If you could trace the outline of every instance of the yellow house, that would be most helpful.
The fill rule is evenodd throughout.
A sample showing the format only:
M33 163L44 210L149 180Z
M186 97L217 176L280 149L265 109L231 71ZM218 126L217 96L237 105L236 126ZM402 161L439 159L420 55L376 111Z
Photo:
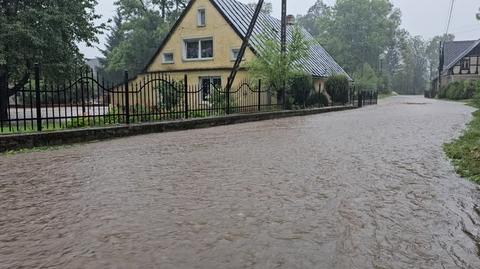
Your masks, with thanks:
M188 80L187 85L198 85L198 94L190 94L189 100L191 104L208 106L207 101L211 93L212 89L225 87L232 68L236 59L254 12L254 8L234 0L191 0L186 8L145 68L143 73L132 80L133 84L142 84L142 80L151 81L154 74L163 73L168 74L172 80L183 81L186 74ZM241 67L234 82L234 86L243 101L242 107L261 103L270 103L275 102L268 93L261 94L245 91L244 93L238 92L239 85L248 78L248 71L245 66L246 63L257 57L257 51L262 45L263 35L270 34L272 38L279 38L281 24L279 20L262 13L259 17L251 38ZM304 36L310 43L309 56L302 63L305 72L312 75L317 91L323 90L325 79L334 74L343 74L348 75L309 33L303 29ZM163 96L150 89L142 98L153 99L159 99ZM287 31L287 40L291 40L293 30L290 25ZM131 95L130 103L136 97Z
M198 81L199 85L216 84L225 86L227 80L246 32L254 11L251 7L234 0L192 0L165 39L154 56L145 68L144 72L167 72L180 78L187 74L189 78L189 83L194 83ZM333 74L346 74L343 70L323 48L316 42L312 36L305 31L305 37L311 42L310 57L304 61L305 71L311 74L314 78L317 90L321 88L322 82L325 78ZM259 36L265 32L280 31L280 21L266 14L261 14L258 21L245 56L245 63L256 56L256 50L261 44ZM244 67L238 74L237 81L247 78L247 71ZM265 29L270 26L276 29Z

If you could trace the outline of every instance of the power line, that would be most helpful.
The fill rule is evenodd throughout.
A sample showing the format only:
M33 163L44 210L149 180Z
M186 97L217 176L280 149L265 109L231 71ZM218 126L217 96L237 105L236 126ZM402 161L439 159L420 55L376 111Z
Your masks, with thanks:
M455 1L456 0L451 0L451 4L449 12L448 20L446 30L444 39L448 35L449 31L452 18L454 5Z

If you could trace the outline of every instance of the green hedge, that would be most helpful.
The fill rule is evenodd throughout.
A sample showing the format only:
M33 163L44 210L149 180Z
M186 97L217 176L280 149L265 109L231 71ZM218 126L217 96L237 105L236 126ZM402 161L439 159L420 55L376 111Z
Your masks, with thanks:
M292 108L297 107L304 107L302 106L310 107L329 106L328 98L322 93L316 91L313 80L311 75L307 74L304 74L291 79L290 84L289 99L289 103L288 107Z
M327 93L329 94L334 102L342 103L346 104L349 100L349 82L347 77L343 75L335 75L328 78L325 83Z
M459 81L451 83L447 86L441 88L438 94L438 98L442 99L459 100L470 99L474 97L477 92L480 92L480 81L476 81L470 80L472 81Z

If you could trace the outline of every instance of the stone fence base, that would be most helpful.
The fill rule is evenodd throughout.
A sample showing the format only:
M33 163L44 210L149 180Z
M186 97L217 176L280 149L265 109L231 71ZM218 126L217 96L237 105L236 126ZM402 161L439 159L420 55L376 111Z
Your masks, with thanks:
M271 112L250 114L241 114L219 117L201 118L185 120L125 125L118 125L107 127L87 128L25 134L4 135L0 135L0 152L48 146L54 146L95 141L143 134L156 133L194 129L248 122L267 120L279 118L301 116L355 109L351 106L338 106L304 110Z

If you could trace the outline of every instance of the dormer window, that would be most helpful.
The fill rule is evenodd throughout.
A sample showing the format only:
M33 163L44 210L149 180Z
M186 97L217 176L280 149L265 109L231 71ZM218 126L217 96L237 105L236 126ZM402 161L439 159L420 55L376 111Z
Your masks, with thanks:
M206 10L204 9L198 9L197 17L198 23L198 27L205 27L206 25Z

